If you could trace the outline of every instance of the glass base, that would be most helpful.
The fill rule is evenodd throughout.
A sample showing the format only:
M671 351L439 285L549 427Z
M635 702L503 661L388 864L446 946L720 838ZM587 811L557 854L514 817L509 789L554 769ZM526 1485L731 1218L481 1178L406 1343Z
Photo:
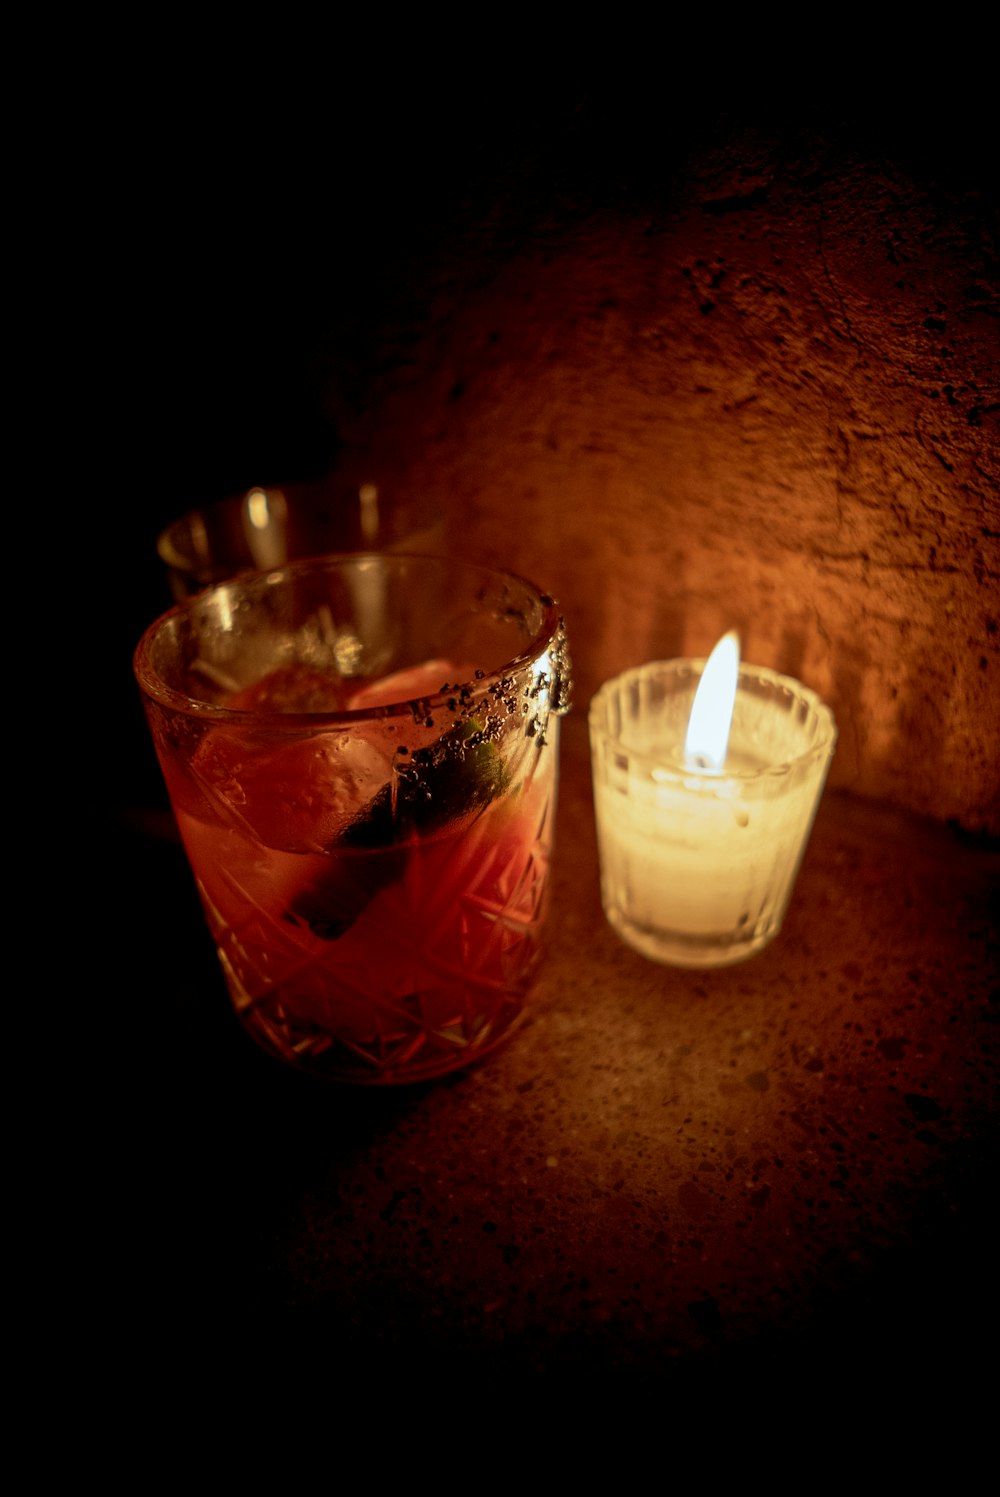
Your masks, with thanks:
M749 932L743 931L725 934L695 934L642 926L627 919L619 910L609 909L605 913L611 926L626 944L643 956L659 963L683 968L700 969L730 966L754 956L766 947L779 933L780 924L774 924Z
M248 1035L269 1055L307 1074L326 1080L365 1086L393 1086L425 1083L474 1065L505 1043L519 1028L525 1015L523 999L510 994L504 1011L494 1016L494 1023L480 1022L470 1032L458 1023L445 1032L410 1027L393 1034L357 1041L331 1035L298 1037L285 1032L284 1026L269 1024L261 1013L244 1013L239 1016Z
M507 922L492 922L494 945L473 941L482 962L477 973L461 972L440 961L434 986L424 966L425 987L401 994L358 989L330 967L333 957L299 963L293 974L251 993L233 959L239 943L217 948L234 1008L246 1032L265 1052L305 1073L329 1080L369 1086L386 1086L426 1082L470 1066L487 1056L520 1026L543 955L538 924L517 925L511 914ZM492 981L484 963L491 950L497 959ZM392 976L388 954L379 968L384 978ZM261 982L260 964L251 967L255 985ZM382 952L390 951L387 934Z

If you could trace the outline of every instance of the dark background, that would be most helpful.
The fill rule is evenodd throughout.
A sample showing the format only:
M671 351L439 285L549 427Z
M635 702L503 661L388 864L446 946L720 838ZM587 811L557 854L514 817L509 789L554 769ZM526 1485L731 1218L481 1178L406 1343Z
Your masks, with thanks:
M140 632L170 601L154 549L159 529L186 509L252 485L320 476L350 458L333 410L363 411L373 380L408 354L388 330L404 325L428 277L412 274L471 224L487 224L497 243L515 246L550 202L581 217L639 204L661 212L683 191L688 163L700 147L737 142L752 128L779 132L793 155L811 132L898 164L933 191L980 198L984 236L996 228L996 192L987 99L967 58L960 74L942 53L921 72L871 61L826 88L797 73L722 69L712 87L697 88L699 59L688 89L677 88L677 58L669 68L548 66L387 69L339 64L332 82L282 72L274 77L186 58L175 72L129 73L83 102L53 207L68 247L56 251L68 288L69 332L46 443L67 465L51 499L33 518L42 548L58 547L85 588L100 642L90 657L111 704L131 702L130 655ZM111 793L156 794L148 753L140 749L115 765ZM104 759L98 753L94 776L100 798ZM65 515L72 540L50 528Z
M569 217L637 204L670 209L694 150L764 128L785 137L790 155L811 131L901 166L924 185L981 196L984 234L997 226L989 88L979 86L977 60L964 55L960 71L945 48L918 70L901 53L890 66L867 54L829 86L747 57L744 67L673 52L668 65L651 64L638 47L598 68L571 56L559 68L520 59L518 64L375 64L354 48L344 50L324 88L311 72L261 74L221 55L130 71L86 95L69 115L41 206L56 240L44 253L54 299L68 314L57 340L48 446L75 468L92 503L87 539L109 518L102 549L125 559L137 619L148 622L158 603L141 568L163 524L189 507L258 482L280 482L327 473L344 454L331 407L338 401L361 409L373 372L406 352L379 341L414 291L409 269L469 224L494 220L496 240L514 243L539 203L560 202Z

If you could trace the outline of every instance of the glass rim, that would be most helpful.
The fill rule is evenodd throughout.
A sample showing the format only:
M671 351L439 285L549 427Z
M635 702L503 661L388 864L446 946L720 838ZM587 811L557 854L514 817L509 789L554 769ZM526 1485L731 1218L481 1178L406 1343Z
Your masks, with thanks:
M612 732L608 724L608 705L615 693L635 682L652 677L677 677L685 670L695 679L700 679L708 658L677 657L630 667L604 682L592 696L588 713L588 724L591 737L600 737L611 750L619 750L650 777L655 769L657 779L665 783L683 782L686 787L698 786L710 791L724 781L751 783L771 777L784 776L816 759L833 758L838 737L836 719L831 709L812 688L795 678L769 667L740 662L737 682L761 682L778 689L805 705L820 726L819 737L805 749L754 768L689 766L628 745L619 734Z
M415 703L429 714L460 696L464 702L475 701L506 676L526 670L551 646L556 645L563 625L556 599L522 574L497 566L465 561L438 553L393 551L334 552L256 571L244 571L211 585L166 609L145 628L132 654L133 673L141 692L155 704L201 721L233 725L316 727L356 724L366 720L413 716ZM225 590L255 588L264 591L305 574L342 571L361 562L396 568L402 565L434 566L522 587L536 599L542 612L539 626L521 651L495 668L477 673L471 681L448 683L446 688L393 702L356 708L307 712L233 708L188 695L167 684L151 664L154 640L176 620L202 611Z

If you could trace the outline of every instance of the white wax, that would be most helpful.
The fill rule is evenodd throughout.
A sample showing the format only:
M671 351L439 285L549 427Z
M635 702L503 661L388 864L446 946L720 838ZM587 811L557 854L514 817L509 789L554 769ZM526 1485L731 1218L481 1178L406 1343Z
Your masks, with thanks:
M771 905L780 903L795 874L813 808L814 786L781 779L740 779L734 767L765 769L764 765L736 749L719 775L675 770L668 780L657 781L637 772L614 775L596 790L596 811L603 872L611 901L631 921L650 930L668 930L682 935L730 937L743 930L748 936Z

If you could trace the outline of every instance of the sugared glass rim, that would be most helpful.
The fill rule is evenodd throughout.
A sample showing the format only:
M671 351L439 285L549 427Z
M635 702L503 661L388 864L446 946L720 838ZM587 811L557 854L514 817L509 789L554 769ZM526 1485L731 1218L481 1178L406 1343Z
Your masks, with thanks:
M394 551L335 552L260 571L243 571L229 579L213 584L167 609L145 629L133 653L133 671L141 692L160 706L206 722L264 726L293 725L304 728L353 724L367 720L411 716L416 703L429 715L460 695L463 702L477 701L499 681L530 668L558 639L563 625L556 600L520 573L438 554ZM541 608L541 624L523 650L496 668L476 674L472 681L449 683L446 689L390 703L335 711L305 712L232 708L193 697L168 685L152 666L153 644L162 631L178 620L205 610L225 591L268 590L298 576L339 571L371 563L397 572L401 566L438 567L496 583L512 583L530 593Z
M608 720L610 700L615 694L644 679L689 675L693 682L701 678L708 658L677 657L647 662L627 669L604 682L593 695L589 706L588 721L590 735L600 737L611 751L621 753L646 776L664 783L682 783L689 789L697 785L707 790L717 789L721 781L757 782L770 777L784 776L813 760L833 757L839 732L833 712L814 690L797 679L765 666L758 666L740 661L738 683L762 682L803 704L819 725L817 737L807 748L760 766L712 768L685 764L635 747L611 730Z

